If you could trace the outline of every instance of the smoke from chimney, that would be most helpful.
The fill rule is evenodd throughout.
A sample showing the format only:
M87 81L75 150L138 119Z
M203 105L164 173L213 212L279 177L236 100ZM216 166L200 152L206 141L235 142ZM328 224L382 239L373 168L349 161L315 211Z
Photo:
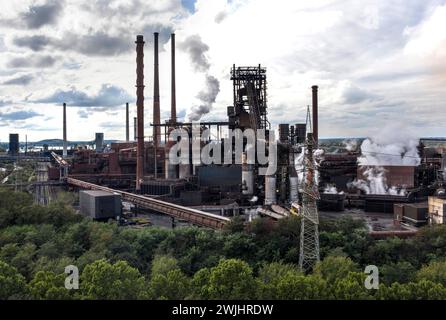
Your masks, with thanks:
M189 121L196 121L200 120L202 116L210 112L220 90L220 85L218 79L209 74L210 64L205 54L209 50L209 46L203 42L199 35L192 35L179 45L180 48L188 53L195 71L205 73L205 88L198 93L196 97L199 101L198 105L192 107L188 114Z
M196 121L200 120L202 116L210 112L212 106L215 101L218 94L220 90L220 85L218 80L214 76L206 75L206 88L198 93L197 98L203 103L198 106L193 106L188 116L191 121Z

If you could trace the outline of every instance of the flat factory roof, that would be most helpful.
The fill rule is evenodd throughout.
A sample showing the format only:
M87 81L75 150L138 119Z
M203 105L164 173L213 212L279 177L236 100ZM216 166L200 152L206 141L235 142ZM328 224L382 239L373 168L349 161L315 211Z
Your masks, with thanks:
M110 196L115 195L114 193L98 190L83 190L81 191L91 196L97 197L106 196Z

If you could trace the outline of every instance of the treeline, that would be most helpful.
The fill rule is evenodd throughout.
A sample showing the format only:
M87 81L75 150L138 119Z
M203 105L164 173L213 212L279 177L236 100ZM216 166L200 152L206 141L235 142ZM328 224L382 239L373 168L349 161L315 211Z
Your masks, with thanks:
M299 247L300 219L295 217L275 222L266 219L256 220L246 229L237 219L222 232L192 227L171 230L153 227L140 229L118 227L115 222L105 223L94 222L75 214L68 204L61 202L45 207L33 205L30 195L0 189L0 299L446 299L446 228L442 226L422 229L417 237L403 240L395 238L377 241L370 238L362 221L346 218L321 221L321 261L310 274L302 274L297 267ZM364 285L365 276L364 269L368 265L376 265L380 272L380 290L367 290ZM69 265L78 266L80 274L80 290L67 290L64 286L66 275L63 270Z

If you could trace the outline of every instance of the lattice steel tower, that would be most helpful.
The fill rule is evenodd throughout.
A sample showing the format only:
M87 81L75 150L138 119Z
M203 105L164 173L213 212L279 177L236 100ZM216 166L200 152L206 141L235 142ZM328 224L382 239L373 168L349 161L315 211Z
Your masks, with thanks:
M317 205L317 201L320 197L315 179L316 168L313 156L314 139L311 127L310 112L308 108L307 115L307 126L308 130L306 139L304 153L304 178L302 200L302 217L301 224L300 245L299 266L302 270L307 271L311 270L316 262L320 261L319 244L319 219Z

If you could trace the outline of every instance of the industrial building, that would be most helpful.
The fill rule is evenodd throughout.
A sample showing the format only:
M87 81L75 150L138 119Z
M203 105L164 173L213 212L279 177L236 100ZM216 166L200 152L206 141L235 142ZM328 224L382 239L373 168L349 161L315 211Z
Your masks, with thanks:
M145 41L141 34L136 37L136 116L133 120L133 140L130 135L130 110L133 106L125 103L125 140L105 145L103 133L96 133L90 148L83 146L67 151L67 132L66 103L63 104L63 152L53 152L53 167L48 168L50 180L62 180L74 189L91 189L96 191L81 191L81 212L96 219L116 217L120 212L120 198L147 210L158 212L202 226L221 228L229 221L228 217L239 215L249 220L256 216L278 220L293 214L308 217L304 239L310 242L300 244L307 247L316 243L318 211L341 212L355 208L367 213L383 213L395 220L395 229L401 229L405 225L420 226L429 222L443 223L443 199L434 195L445 181L444 174L445 162L444 151L428 147L421 140L418 149L420 163L416 165L378 165L384 181L392 189L392 193L380 193L368 192L355 185L355 181L367 179L367 170L375 170L374 166L360 166L358 160L361 156L361 150L344 150L332 152L319 137L319 87L315 85L308 88L311 93L311 105L308 109L305 122L278 124L278 137L273 139L274 129L268 116L267 68L259 64L252 66L232 66L228 72L232 87L232 105L225 106L226 116L218 121L208 121L197 123L178 121L176 104L175 35L171 35L170 87L171 99L169 118L162 119L159 79L158 32L153 35L154 54L153 59L153 97L152 102L153 118L150 124L144 124L145 103L144 98L145 83L143 62ZM237 153L236 133L238 129L243 135L251 129L255 133L254 146L250 145L248 136L242 139L241 153ZM265 158L272 149L276 153L275 170L269 171L269 164L261 161L259 154L262 148L266 150ZM215 162L209 164L201 158L195 159L194 149L208 148ZM10 150L18 152L18 137L11 136ZM318 257L302 255L303 264L315 262ZM187 146L187 151L176 152L180 144ZM173 155L179 153L182 161L176 163ZM172 138L172 132L181 132L180 136ZM249 155L253 150L255 155L254 162ZM108 200L112 207L104 206ZM210 132L205 139L201 136Z
M121 196L119 195L108 192L95 190L83 190L79 192L80 211L83 215L88 216L96 220L102 220L115 219L121 215L122 208L121 201Z

